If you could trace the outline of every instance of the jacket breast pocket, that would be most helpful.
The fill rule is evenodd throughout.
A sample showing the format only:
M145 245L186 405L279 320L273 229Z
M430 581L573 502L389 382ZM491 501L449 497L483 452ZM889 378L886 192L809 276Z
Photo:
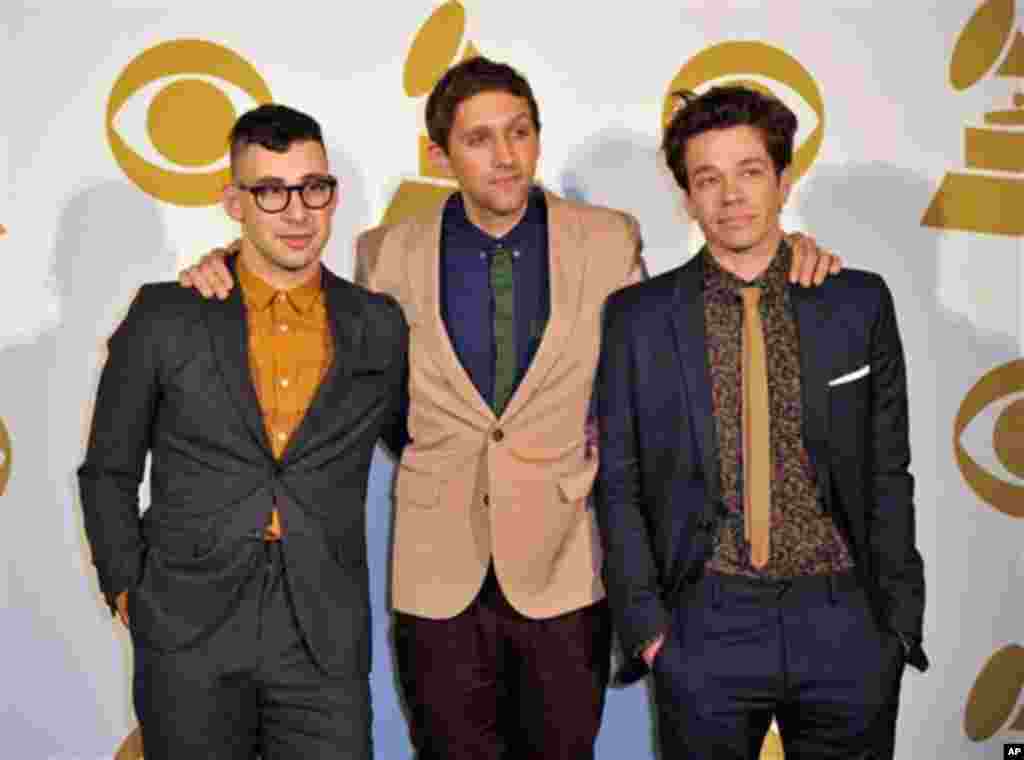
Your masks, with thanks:
M843 379L839 382L829 382L828 393L832 414L841 413L864 413L870 400L871 382L871 375L866 372L861 375L848 380Z
M161 380L165 408L180 410L188 409L187 420L205 421L211 419L225 419L224 410L231 407L231 399L226 393L221 367L211 351L201 350L194 353L173 367L168 367Z

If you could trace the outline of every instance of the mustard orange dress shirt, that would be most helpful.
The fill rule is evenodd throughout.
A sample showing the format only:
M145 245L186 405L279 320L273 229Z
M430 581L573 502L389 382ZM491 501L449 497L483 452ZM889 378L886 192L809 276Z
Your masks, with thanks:
M333 360L333 343L320 276L288 291L278 290L249 270L239 257L237 267L238 279L247 313L250 368L266 431L275 458L280 459L309 407ZM273 509L263 536L268 540L278 540L283 532L278 510Z

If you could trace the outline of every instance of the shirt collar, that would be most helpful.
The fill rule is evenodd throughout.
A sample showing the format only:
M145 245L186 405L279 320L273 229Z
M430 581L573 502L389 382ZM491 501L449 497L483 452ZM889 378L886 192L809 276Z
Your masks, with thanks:
M296 312L307 313L322 296L321 276L315 276L305 283L289 290L278 290L247 268L240 256L237 261L237 269L238 279L247 308L254 311L262 311L269 307L277 295L282 294Z
M741 288L755 286L763 289L762 297L779 297L785 295L792 258L792 252L787 242L783 239L780 243L779 247L765 271L752 281L748 282L723 268L711 253L706 244L702 249L700 254L703 258L704 268L704 289L714 295L728 295L737 296Z
M470 221L467 215L463 198L461 193L452 194L448 202L444 221L452 225L451 229L459 234L463 239L472 241L472 248L489 251L498 247L513 248L524 247L531 239L530 232L539 225L543 225L546 220L546 203L543 189L535 185L531 189L526 210L519 222L504 236L494 237L479 228Z

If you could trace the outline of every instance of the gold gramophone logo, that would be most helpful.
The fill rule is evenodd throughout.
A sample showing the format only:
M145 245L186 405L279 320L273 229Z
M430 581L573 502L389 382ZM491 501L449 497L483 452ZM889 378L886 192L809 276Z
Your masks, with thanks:
M1012 108L985 113L983 125L965 127L964 137L966 170L947 173L941 186L924 215L922 223L930 227L1017 236L1024 234L1024 130L1024 95L1017 85ZM959 36L950 62L950 83L955 90L963 91L988 76L1020 79L1024 74L1024 36L1017 27L1015 0L987 0L976 11Z
M457 0L450 0L437 8L420 28L409 50L404 69L403 84L406 95L413 98L424 98L449 67L457 61L466 60L479 54L472 42L464 40L467 24L465 7ZM451 177L434 166L428 156L429 138L424 132L418 136L419 177L403 180L384 214L382 224L389 225L435 207L458 186Z
M141 53L126 66L113 86L107 105L106 132L114 157L127 176L145 192L165 202L183 206L206 206L218 203L224 186L230 182L230 168L222 165L228 151L228 136L237 116L234 104L222 83L239 90L259 105L273 101L268 86L252 64L228 48L199 39L183 39L161 43ZM157 165L128 145L116 127L118 115L135 93L160 80L169 80L152 98L146 111L145 132L157 154L175 170Z
M781 85L798 95L815 114L816 124L794 153L791 170L795 181L804 175L816 159L824 139L825 119L824 103L820 89L810 72L798 61L783 50L758 41L721 42L704 50L685 63L668 86L663 106L662 125L666 126L679 103L673 93L680 91L700 92L708 86L715 84L741 84L774 96L792 106L791 97Z

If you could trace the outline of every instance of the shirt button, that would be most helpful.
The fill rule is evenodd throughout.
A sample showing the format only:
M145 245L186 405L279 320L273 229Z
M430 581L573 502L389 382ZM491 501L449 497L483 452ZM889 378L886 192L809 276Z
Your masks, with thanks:
M483 496L483 504L486 508L490 505L489 496L486 492Z
M289 386L290 382L288 378L281 378L280 383L281 387L286 388Z
M492 434L492 439L496 442L501 442L504 438L504 432L500 429L495 429Z
M283 441L287 439L287 433L281 431L276 434L276 436L279 441Z
M279 325L279 331L283 333L284 333L288 332L289 328L287 324L283 323Z

